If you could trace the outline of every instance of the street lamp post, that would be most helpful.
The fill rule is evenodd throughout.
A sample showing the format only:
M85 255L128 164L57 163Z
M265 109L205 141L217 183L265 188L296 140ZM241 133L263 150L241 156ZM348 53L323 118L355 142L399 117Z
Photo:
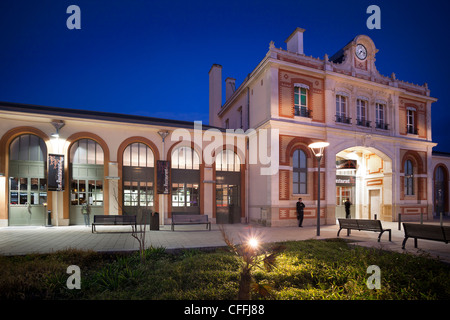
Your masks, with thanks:
M322 159L325 147L329 146L329 142L317 142L313 143L308 146L312 151L317 159L318 163L318 187L317 218L317 236L320 236L320 173L321 159Z

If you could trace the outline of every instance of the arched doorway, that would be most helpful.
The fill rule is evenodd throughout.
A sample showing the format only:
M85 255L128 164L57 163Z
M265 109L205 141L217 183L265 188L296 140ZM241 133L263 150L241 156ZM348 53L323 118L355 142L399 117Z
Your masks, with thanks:
M352 204L350 207L350 217L362 219L376 219L392 221L392 160L384 153L374 148L362 147L351 147L338 152L336 156L336 218L346 218L345 206L345 202L348 198Z
M70 158L70 208L69 210L70 224L74 225L86 223L82 211L84 207L88 206L91 220L94 215L100 215L104 214L104 194L103 190L104 182L104 153L102 147L95 140L84 138L76 141L72 144L69 152Z
M45 142L38 136L31 134L25 134L17 137L11 142L9 149L9 223L10 226L44 225L46 221L47 189L46 169L47 149Z
M174 149L171 155L171 179L172 183L171 202L171 214L200 214L200 159L198 153L193 148L184 146Z
M449 209L448 206L448 172L447 168L443 165L439 165L435 168L434 175L434 215L439 217L441 213L445 216L447 214Z
M240 160L237 154L230 150L224 150L218 154L215 160L216 176L216 222L219 224L241 223L241 183Z
M123 215L130 215L147 214L155 211L154 186L154 165L155 167L154 155L150 147L143 143L138 142L127 145L123 153L123 166L122 170L123 192Z

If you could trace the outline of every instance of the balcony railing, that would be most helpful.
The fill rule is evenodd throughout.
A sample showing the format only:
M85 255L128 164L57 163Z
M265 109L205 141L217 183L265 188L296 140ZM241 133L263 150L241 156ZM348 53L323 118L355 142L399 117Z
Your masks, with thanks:
M369 127L370 127L371 121L361 119L357 119L356 121L358 126Z
M340 123L351 124L351 118L341 115L336 115L336 122Z
M407 128L407 133L409 134L413 134L418 135L418 129L415 127L411 125L407 125L406 130Z
M312 111L306 108L299 107L295 106L294 108L294 112L295 116L299 116L309 118L311 118L311 115Z
M376 121L376 128L378 129L389 130L389 124L388 124L383 121Z

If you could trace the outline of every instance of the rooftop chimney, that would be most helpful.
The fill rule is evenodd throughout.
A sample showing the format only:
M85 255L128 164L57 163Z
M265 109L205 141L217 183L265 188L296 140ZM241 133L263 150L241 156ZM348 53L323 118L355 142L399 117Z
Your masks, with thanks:
M220 120L217 115L221 109L222 103L222 66L217 64L213 64L209 72L209 125L220 127Z
M305 29L300 28L298 26L295 30L288 38L285 42L287 43L287 50L291 52L302 54L304 54L303 47L303 34L305 30Z
M228 100L232 95L235 91L235 81L236 79L228 77L225 81L226 85L225 92L226 96L226 100Z

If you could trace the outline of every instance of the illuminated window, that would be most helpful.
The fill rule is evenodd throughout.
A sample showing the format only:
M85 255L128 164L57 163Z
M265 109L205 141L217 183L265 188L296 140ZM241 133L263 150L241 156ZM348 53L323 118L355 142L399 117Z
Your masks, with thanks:
M182 147L175 149L172 153L172 160L171 165L172 169L188 169L199 170L199 166L200 162L198 154L192 148L188 147Z
M237 154L234 152L230 150L223 150L223 151L219 153L216 157L216 171L229 171L240 172L240 160Z

